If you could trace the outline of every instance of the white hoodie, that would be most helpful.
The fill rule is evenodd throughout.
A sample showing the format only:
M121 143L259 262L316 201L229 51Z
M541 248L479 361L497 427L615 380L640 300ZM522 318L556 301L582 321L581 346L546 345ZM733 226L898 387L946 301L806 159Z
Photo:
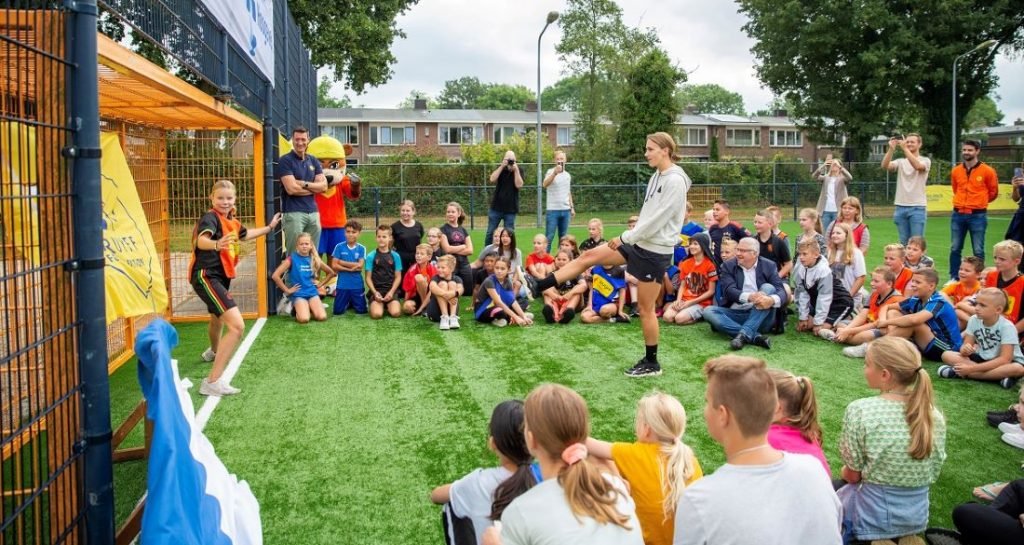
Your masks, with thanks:
M658 254L672 254L679 239L679 234L684 222L688 189L692 183L681 167L673 165L667 170L655 173L649 180L645 194L645 198L636 224L633 229L625 231L620 237L622 242L635 245Z

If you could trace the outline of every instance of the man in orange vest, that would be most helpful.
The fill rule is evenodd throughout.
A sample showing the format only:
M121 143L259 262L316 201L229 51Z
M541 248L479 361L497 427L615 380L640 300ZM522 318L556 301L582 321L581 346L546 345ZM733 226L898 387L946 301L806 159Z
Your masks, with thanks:
M953 195L953 210L951 220L951 246L949 259L950 277L957 281L961 262L961 255L967 232L970 232L973 254L984 261L985 253L985 233L987 225L987 206L998 196L998 178L994 169L979 160L981 145L977 140L965 140L961 148L963 162L954 166L951 172L951 180Z

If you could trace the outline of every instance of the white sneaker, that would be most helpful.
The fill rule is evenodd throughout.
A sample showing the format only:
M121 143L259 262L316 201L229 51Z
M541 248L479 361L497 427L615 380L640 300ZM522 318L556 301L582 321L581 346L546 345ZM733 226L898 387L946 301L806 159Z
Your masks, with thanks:
M450 330L450 321L449 316L443 315L440 317L440 321L439 330Z
M241 390L227 384L223 378L217 381L210 383L207 378L204 378L200 385L199 391L201 395L214 396L225 396L237 394L241 392Z
M1002 422L998 427L999 431L1005 434L1020 434L1024 433L1024 429L1022 429L1020 424L1016 424L1008 422Z
M503 318L499 318L492 321L492 324L497 327L505 327L509 324L507 320Z
M201 354L201 358L206 362L213 362L216 357L216 353L209 347Z
M524 315L528 320L532 321L534 318L534 314L530 312L525 312Z
M829 329L819 329L818 336L828 341L834 341L836 334L835 330Z
M1002 440L1006 443L1018 448L1024 449L1024 433L1004 433L1002 436Z
M864 358L868 349L870 343L865 343L858 345L845 347L842 351L843 355L852 358Z
M457 315L453 315L449 317L449 323L450 329L459 329L460 327L459 318Z

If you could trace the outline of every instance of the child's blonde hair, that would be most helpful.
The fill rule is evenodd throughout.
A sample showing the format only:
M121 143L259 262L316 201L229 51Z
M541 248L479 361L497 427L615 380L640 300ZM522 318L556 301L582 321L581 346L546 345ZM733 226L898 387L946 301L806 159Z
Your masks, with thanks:
M229 189L232 191L236 191L236 187L232 181L224 179L220 179L215 182L212 186L210 196L212 197L218 190L223 189Z
M432 227L427 230L427 236L434 236L439 237L441 234L441 230L436 227Z
M799 217L803 218L804 217L811 219L814 225L814 231L819 234L823 232L823 227L821 221L820 215L815 208L802 208L799 213Z
M854 221L857 223L862 223L863 209L860 200L856 197L852 196L848 196L841 201L840 206L840 215L843 206L849 205L855 207L857 211L854 217Z
M636 215L632 215L627 218L627 224L630 223L634 223L638 222L640 216Z
M409 199L405 199L400 203L399 208L398 206L400 212L401 208L407 206L411 208L413 213L415 214L416 213L416 209L415 205L413 201Z
M721 249L734 249L738 245L738 241L730 238L723 238L720 244Z
M921 353L909 340L891 335L887 335L870 344L866 356L867 364L889 371L895 382L903 387L913 387L905 405L905 418L909 428L910 441L908 452L913 459L920 460L927 458L931 455L933 447L933 392L931 380L926 370L921 366Z
M433 248L430 244L426 243L421 243L416 246L414 250L417 251L423 250L429 255L433 255Z
M546 235L542 233L538 233L534 236L533 241L536 242L539 240L543 242L546 245L548 241Z
M1008 306L1008 298L1006 293L1002 290L995 287L987 287L982 289L978 292L977 297L991 297L996 301L999 308L999 313L1002 314Z
M777 227L781 223L782 215L780 207L772 205L765 208L766 211L770 214L769 218L774 226L772 227Z
M596 218L591 218L588 222L588 226L594 224L596 224L598 228L603 230L603 221L599 218L594 217Z
M452 255L446 254L438 257L437 261L439 265L443 263L446 264L454 271L456 264L456 258Z
M676 397L660 392L652 392L641 398L637 404L636 423L647 426L659 444L664 463L661 475L661 486L663 494L663 513L665 521L672 517L688 480L692 478L696 470L693 463L694 455L692 449L682 441L687 421L685 409Z
M808 377L797 376L788 371L769 367L768 372L774 381L779 402L782 409L783 417L788 424L800 430L801 435L806 441L820 445L822 441L822 431L817 417L818 407L813 384Z
M1012 259L1020 259L1024 253L1024 247L1018 241L1012 240L1005 240L995 244L993 253L1000 252L1009 254Z
M888 252L898 252L901 259L905 257L906 249L904 245L899 243L893 243L885 245L883 249L883 253Z
M829 262L834 263L838 262L839 258L839 252L842 252L842 262L847 265L852 264L855 248L852 230L847 224L836 222L832 230L840 229L845 233L846 237L842 248L837 247L832 240L830 235L828 242Z

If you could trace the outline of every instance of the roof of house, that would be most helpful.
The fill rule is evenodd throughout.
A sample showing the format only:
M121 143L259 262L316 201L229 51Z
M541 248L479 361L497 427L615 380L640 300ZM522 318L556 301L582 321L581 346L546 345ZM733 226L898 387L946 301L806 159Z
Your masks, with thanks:
M985 127L969 131L973 133L983 133L989 135L1007 135L1019 133L1024 133L1024 125L1013 125L1009 126Z

